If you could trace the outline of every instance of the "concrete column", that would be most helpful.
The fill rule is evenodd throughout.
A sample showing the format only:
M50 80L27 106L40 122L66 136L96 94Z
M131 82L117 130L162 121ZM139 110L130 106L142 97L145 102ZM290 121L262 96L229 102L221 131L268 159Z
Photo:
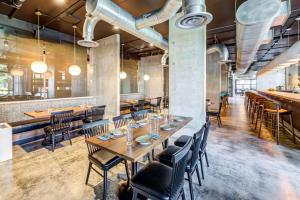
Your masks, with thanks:
M139 83L141 83L140 88L140 90L144 92L145 97L162 97L163 95L163 69L161 63L161 55L156 55L154 56L142 57L140 62L139 71ZM143 78L146 73L150 76L150 80L146 81Z
M182 131L178 134L192 134L201 128L205 121L206 113L205 109L206 89L206 27L198 28L190 30L185 30L177 28L175 24L176 20L181 16L178 14L172 18L169 23L169 84L170 92L169 99L170 103L169 107L171 115L179 115L193 117L193 121Z
M97 41L99 44L99 46L91 49L90 54L90 62L88 66L88 72L89 86L89 90L90 94L97 97L97 105L107 105L106 112L108 116L114 116L119 115L120 111L120 81L119 77L120 71L120 35L117 34Z

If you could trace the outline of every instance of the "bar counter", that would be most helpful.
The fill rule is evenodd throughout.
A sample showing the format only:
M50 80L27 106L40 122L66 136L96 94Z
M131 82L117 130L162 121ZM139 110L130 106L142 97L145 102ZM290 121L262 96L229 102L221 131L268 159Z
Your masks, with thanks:
M300 125L300 94L296 93L283 92L273 91L256 91L260 94L267 97L280 103L281 107L288 110L293 111L293 120L294 128L297 130L296 133L298 132L297 136L298 135L299 137ZM287 121L286 118L285 121Z

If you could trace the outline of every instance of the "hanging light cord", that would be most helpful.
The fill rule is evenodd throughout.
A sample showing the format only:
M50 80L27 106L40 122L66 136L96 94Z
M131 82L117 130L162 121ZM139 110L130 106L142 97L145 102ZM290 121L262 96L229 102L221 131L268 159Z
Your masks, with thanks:
M121 62L122 68L122 73L123 71L123 50L124 44L122 44L122 64Z
M73 61L75 65L76 63L76 44L75 43L76 39L76 35L75 31L76 27L74 24L73 29L73 48L74 46L73 51L74 51L73 54Z
M41 58L41 54L40 43L40 31L39 30L40 28L39 21L40 23L39 19L40 15L38 14L37 13L38 19L38 30L37 28L38 34L38 46L39 56L39 60Z
M299 22L300 20L297 20L298 28L298 42L300 38L299 35Z

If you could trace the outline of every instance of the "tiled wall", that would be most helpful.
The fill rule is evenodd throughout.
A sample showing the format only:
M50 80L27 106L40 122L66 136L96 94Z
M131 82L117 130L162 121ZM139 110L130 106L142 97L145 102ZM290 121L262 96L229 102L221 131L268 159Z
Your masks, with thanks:
M28 119L32 119L24 114L26 112L38 110L46 110L49 108L60 108L74 106L79 106L83 104L94 105L96 105L96 98L94 97L79 97L77 98L72 98L54 99L38 100L26 101L12 102L8 102L0 103L0 122L15 122Z

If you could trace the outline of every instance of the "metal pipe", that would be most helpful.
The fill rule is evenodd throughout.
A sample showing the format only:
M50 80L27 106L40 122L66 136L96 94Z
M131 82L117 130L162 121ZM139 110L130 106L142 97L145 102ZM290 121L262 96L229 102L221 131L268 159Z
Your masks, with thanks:
M217 44L213 45L207 49L207 53L208 55L213 53L218 52L220 56L220 62L223 63L227 63L231 61L227 59L229 58L229 52L227 48L224 44Z
M140 29L153 26L157 24L159 24L168 20L173 16L175 15L177 11L181 8L182 4L182 0L167 0L162 8L159 9L143 15L137 18L136 19L136 28L139 29Z

